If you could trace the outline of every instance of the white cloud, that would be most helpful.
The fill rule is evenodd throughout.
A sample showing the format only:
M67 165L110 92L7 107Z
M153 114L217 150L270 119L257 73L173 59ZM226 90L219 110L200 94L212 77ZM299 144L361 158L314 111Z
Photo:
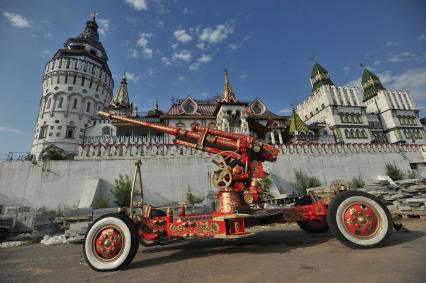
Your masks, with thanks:
M161 60L162 61L164 65L168 66L172 65L172 63L170 59L166 57L162 57Z
M239 78L240 78L240 81L242 81L246 80L248 76L247 73L242 73Z
M417 56L414 54L407 51L401 53L392 55L392 56L389 60L389 61L394 63L415 60L417 59Z
M52 36L53 36L51 32L48 32L44 34L44 37L48 38L52 38Z
M98 18L96 20L99 25L99 29L98 30L100 35L105 36L106 34L107 31L108 33L110 26L110 20L108 19L102 19Z
M279 113L284 114L288 114L292 113L292 109L290 108L284 108L280 110L279 109Z
M175 49L180 45L178 43L175 43L171 45L172 50L173 49Z
M198 70L201 65L204 64L209 63L212 59L211 55L203 54L195 62L188 67L190 70L194 71Z
M132 48L128 49L127 48L127 53L128 57L137 59L138 57L139 59L139 55L137 50Z
M228 45L228 48L232 50L236 50L242 47L245 41L246 41L251 38L249 36L245 36L241 41L240 43L236 44L237 43L232 43Z
M5 133L11 133L24 134L24 132L18 129L6 127L0 126L0 132Z
M18 28L30 28L31 26L31 22L20 15L18 14L6 12L5 11L4 15L12 25Z
M376 66L380 65L381 63L381 61L379 60L375 60L377 61L374 61L373 65Z
M211 56L206 54L202 54L200 58L199 57L197 61L201 63L207 63L211 61L212 59L212 57Z
M43 52L42 53L49 55L51 55L51 51L46 49L41 51Z
M180 75L179 74L178 79L180 82L184 82L186 79L184 76Z
M343 70L347 75L350 71L350 67L349 66L345 66L343 69Z
M205 48L205 43L204 42L201 42L197 43L196 47L199 49L204 50Z
M143 10L147 10L148 8L147 1L145 0L126 0L125 2L131 7L139 11Z
M232 43L228 45L228 49L229 48L233 50L235 50L239 48L236 44Z
M127 72L126 71L126 76L127 80L133 82L133 83L137 83L139 81L140 77L140 75L137 75L133 73Z
M180 29L175 31L174 30L174 35L177 41L184 43L188 42L192 40L192 38L184 29Z
M149 59L153 57L153 51L152 49L148 47L149 41L148 43L148 38L152 37L152 34L148 33L140 33L139 36L140 36L136 44L142 48L142 53L144 57Z
M391 47L395 47L399 45L401 43L397 41L390 41L386 43L385 46L385 47L389 48Z
M179 52L174 52L173 55L173 59L176 60L180 60L186 62L187 62L191 61L192 57L192 55L189 51L185 50L183 50Z
M418 40L422 41L420 40L426 40L426 35L424 34L420 35L417 39Z
M214 29L210 27L204 28L202 32L199 37L200 41L204 41L209 43L211 44L215 44L220 42L226 39L229 35L233 33L233 27L228 24L218 24Z

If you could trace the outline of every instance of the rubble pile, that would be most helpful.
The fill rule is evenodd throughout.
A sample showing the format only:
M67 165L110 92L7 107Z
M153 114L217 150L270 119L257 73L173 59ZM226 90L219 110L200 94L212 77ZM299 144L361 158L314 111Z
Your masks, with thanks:
M374 180L366 184L365 188L359 189L359 190L367 192L376 196L384 202L388 207L392 214L396 215L400 215L404 217L416 216L426 220L426 179L411 179L407 180L396 181L394 186L390 182L386 180Z

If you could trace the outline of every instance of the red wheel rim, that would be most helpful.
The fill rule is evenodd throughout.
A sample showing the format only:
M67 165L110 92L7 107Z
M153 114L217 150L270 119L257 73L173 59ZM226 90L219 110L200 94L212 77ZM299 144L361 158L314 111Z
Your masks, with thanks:
M365 203L357 202L348 205L343 211L342 219L345 230L353 236L359 238L371 238L375 236L379 229L380 225L380 218L378 213L376 209Z
M97 232L94 238L93 242L93 246L95 253L94 253L97 258L104 261L109 261L113 260L118 257L119 257L123 250L124 246L124 240L123 232L118 227L113 225L108 226L104 227Z

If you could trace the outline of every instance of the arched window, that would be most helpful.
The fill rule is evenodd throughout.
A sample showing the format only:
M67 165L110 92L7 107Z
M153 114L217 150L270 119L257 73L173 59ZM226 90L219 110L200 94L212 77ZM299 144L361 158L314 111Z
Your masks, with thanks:
M362 133L362 137L366 139L367 138L367 134L365 130L363 128Z
M49 97L48 100L46 108L47 109L51 108L50 107L51 101L51 97Z
M87 104L86 112L90 112L90 109L91 105L89 101Z
M63 99L65 98L61 97L60 98L58 105L58 108L62 108L63 103Z
M73 109L77 109L77 104L78 100L75 98L73 101Z
M108 126L104 126L102 129L102 135L111 135L111 128Z
M353 129L351 129L350 132L350 138L355 138L355 133Z
M358 139L362 138L361 133L357 128L356 132L356 136Z
M345 129L345 134L346 138L350 138L349 131L348 129Z

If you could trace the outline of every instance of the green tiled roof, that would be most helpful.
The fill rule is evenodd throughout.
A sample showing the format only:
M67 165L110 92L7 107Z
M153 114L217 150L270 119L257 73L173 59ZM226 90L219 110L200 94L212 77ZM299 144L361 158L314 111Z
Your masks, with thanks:
M305 123L302 120L296 112L296 111L293 110L293 113L290 121L290 125L289 132L293 135L295 135L295 133L302 133L307 134L309 130Z
M364 102L377 95L379 90L385 90L380 80L377 76L367 69L365 69L363 73L362 78L361 84L364 92L363 101Z
M327 70L319 64L315 63L313 66L313 70L312 70L311 74L312 92L314 92L323 85L334 85L334 84L331 80L330 76Z

